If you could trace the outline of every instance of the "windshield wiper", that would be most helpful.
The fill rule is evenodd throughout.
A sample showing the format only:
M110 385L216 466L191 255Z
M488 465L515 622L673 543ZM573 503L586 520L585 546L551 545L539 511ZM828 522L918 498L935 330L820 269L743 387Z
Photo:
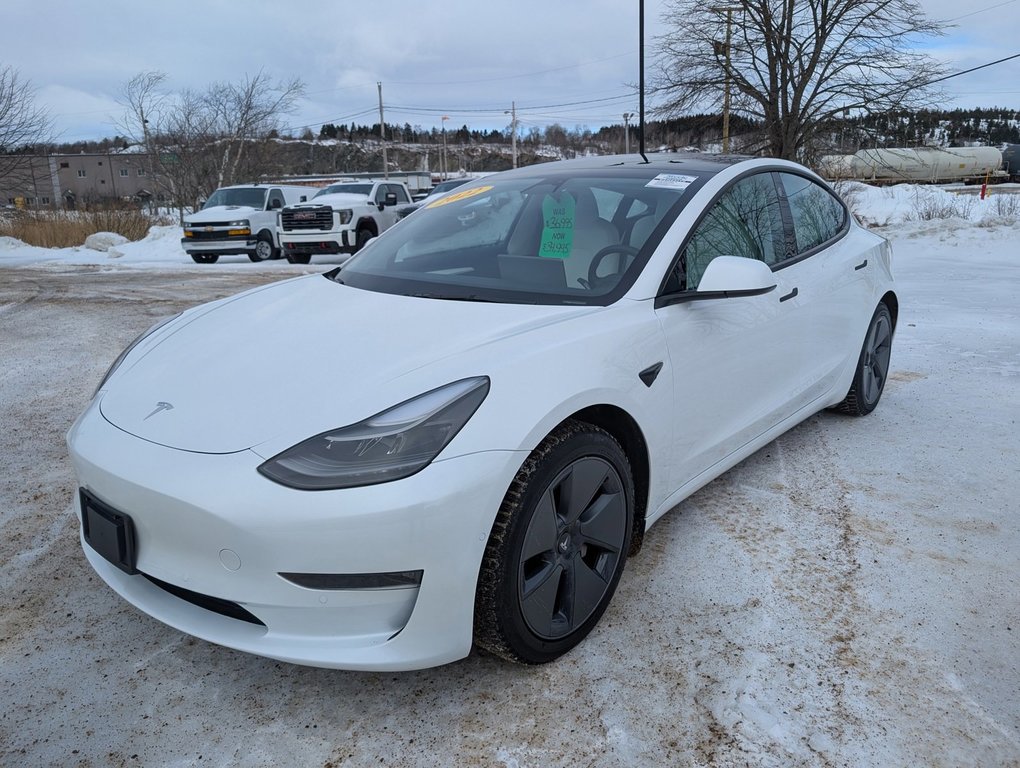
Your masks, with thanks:
M494 303L504 303L493 299L484 298L477 295L456 296L431 293L415 293L406 295L418 298L422 298L442 300L459 301Z

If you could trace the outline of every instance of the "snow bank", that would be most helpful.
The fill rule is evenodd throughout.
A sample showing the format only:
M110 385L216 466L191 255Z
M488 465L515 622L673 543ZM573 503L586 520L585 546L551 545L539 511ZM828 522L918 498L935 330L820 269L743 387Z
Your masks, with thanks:
M974 188L944 187L925 185L900 184L886 187L876 187L856 182L838 182L833 186L865 225L883 227L909 222L959 219L964 224L1010 224L1020 220L1020 194L993 187L982 201Z

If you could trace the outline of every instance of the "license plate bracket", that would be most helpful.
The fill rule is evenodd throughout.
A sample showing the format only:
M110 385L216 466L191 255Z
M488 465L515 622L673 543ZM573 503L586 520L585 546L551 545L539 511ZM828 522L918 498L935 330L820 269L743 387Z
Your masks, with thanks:
M136 561L136 543L134 525L130 517L113 509L99 501L81 488L80 497L84 537L89 546L105 559L126 573L132 575L137 574Z

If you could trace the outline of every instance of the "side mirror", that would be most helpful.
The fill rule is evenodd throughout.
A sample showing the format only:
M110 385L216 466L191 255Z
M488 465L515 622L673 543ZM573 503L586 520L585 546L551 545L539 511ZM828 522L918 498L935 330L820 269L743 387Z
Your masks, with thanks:
M713 299L721 299L756 296L770 292L778 286L770 267L763 262L753 259L726 255L714 257L708 265L695 291L682 291L661 296L656 301L656 307L667 306L672 304Z
M384 201L384 206L391 206L396 205L397 201L397 197L395 193L391 192L387 192L385 196Z
M305 195L301 195L299 199L299 202L303 202L302 203L307 201L307 196Z
M270 209L278 209L282 208L282 204L279 198L275 198L270 201Z
M697 293L724 293L728 295L756 295L773 290L777 284L771 268L763 262L753 259L734 256L717 256L710 262L703 275L697 289Z

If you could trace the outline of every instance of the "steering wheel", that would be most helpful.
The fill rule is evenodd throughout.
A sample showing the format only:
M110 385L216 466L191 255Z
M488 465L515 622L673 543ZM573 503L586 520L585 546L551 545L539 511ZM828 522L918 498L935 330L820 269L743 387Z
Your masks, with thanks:
M619 254L632 257L636 256L638 252L638 248L623 244L612 244L603 248L596 253L589 265L587 281L589 285L593 285L614 275L621 275L626 268L623 264L630 263L625 260L621 259L616 271L610 275L600 276L597 273L599 267L606 257L612 254Z

